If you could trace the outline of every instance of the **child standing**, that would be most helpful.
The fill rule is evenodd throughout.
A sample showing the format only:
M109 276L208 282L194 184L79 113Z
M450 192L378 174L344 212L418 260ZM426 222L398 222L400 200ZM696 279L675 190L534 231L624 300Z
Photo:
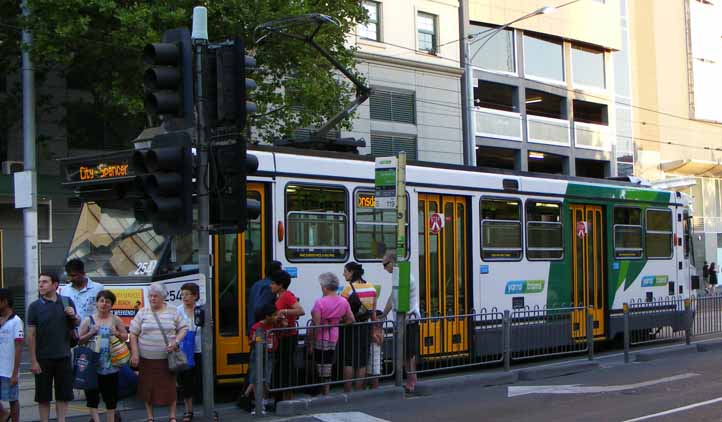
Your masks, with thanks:
M276 337L273 332L268 331L277 327L276 318L276 308L274 304L269 303L262 306L258 311L257 317L260 321L252 325L249 335L249 345L251 349L248 376L248 386L244 393L247 398L253 392L257 400L264 400L264 410L265 408L265 401L264 399L267 394L267 389L271 379L273 357L272 355L276 350L278 346L278 342ZM259 393L259 389L255 385L258 368L256 366L256 341L263 341L263 338L255 339L256 333L261 328L265 334L266 350L263 366L263 376L264 384ZM254 409L251 414L256 414Z
M9 411L0 405L0 420L7 420L9 415L13 422L20 421L19 415L18 388L18 377L22 345L24 339L23 322L13 311L13 299L8 289L0 288L0 401L9 401Z
M373 377L368 384L371 390L379 387L379 377L381 374L382 348L383 342L383 323L381 320L383 312L377 309L376 312L377 322L372 325L371 334L371 338L369 354L369 361L367 367L367 372L368 376Z

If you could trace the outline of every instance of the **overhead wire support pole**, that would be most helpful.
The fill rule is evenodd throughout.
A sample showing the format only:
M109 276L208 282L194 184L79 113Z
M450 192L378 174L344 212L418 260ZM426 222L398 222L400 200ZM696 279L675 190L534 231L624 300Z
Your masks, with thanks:
M214 421L214 361L213 340L214 330L213 307L213 287L210 264L210 245L209 231L210 209L208 187L209 176L208 165L208 131L207 114L204 93L204 81L205 59L208 46L207 25L207 12L205 7L195 7L194 11L193 28L193 44L195 48L195 71L196 143L198 158L197 177L196 181L198 196L198 257L199 273L204 276L205 284L205 319L202 330L202 372L203 416L206 421Z

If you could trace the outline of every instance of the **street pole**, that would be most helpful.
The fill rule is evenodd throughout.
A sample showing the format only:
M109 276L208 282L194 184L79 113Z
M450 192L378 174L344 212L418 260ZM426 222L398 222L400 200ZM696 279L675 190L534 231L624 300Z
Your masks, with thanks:
M406 261L406 196L405 192L406 178L406 153L402 151L398 154L397 167L396 198L397 206L397 261L396 265L398 268L398 261ZM403 372L405 357L405 350L406 312L399 312L398 304L399 300L397 299L396 309L397 339L397 344L395 362L396 367L395 384L401 387L403 380ZM400 271L397 267L395 271Z
M463 113L465 134L464 139L467 162L465 164L469 166L476 166L476 152L475 129L474 106L473 79L473 70L470 61L470 41L468 37L462 35L461 39L463 44L463 57L464 71L463 75L464 91L464 102L465 106L462 111Z
M22 30L22 42L25 46L22 51L23 117L24 167L24 172L29 172L31 180L30 191L32 206L23 209L24 253L24 272L25 310L37 297L38 255L37 195L36 154L35 148L36 136L36 111L35 104L34 71L29 48L32 43L32 34L27 30ZM30 13L27 0L23 0L21 4L23 17L29 17Z
M209 209L209 198L207 186L208 176L208 140L207 113L205 108L204 87L204 65L208 42L207 27L207 12L206 7L194 7L192 37L195 49L196 59L195 73L196 77L195 88L196 115L198 166L196 183L198 194L198 255L199 273L204 276L205 284L205 319L202 331L202 372L203 414L206 421L213 421L214 399L214 359L213 342L214 334L213 301L213 286L210 268Z

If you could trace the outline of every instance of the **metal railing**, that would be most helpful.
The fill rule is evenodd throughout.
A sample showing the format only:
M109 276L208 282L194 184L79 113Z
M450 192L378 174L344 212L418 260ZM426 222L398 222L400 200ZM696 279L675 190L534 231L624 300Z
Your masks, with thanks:
M630 303L628 307L629 319L628 329L630 345L637 345L661 342L676 341L686 339L690 334L691 319L689 313L690 301L681 297L657 298L650 301L638 301Z
M584 307L559 307L561 308L537 309L518 309L511 314L510 335L511 340L510 353L512 360L521 360L549 356L555 356L593 351L593 328L593 321L589 318L593 315Z
M691 311L693 315L692 336L699 336L720 333L722 333L722 295L718 294L694 297L691 300Z

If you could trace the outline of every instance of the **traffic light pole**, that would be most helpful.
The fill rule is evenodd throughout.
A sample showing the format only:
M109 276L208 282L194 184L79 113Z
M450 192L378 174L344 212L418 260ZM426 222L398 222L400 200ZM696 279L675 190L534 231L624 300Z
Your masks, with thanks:
M212 284L210 267L209 228L209 217L210 209L208 187L208 139L207 114L203 87L205 55L207 51L207 40L194 40L196 56L196 70L195 95L197 115L197 142L196 146L199 159L196 184L198 195L198 253L199 273L205 276L205 321L202 331L202 366L203 414L206 421L213 421L214 397L214 353L212 348L214 331Z

